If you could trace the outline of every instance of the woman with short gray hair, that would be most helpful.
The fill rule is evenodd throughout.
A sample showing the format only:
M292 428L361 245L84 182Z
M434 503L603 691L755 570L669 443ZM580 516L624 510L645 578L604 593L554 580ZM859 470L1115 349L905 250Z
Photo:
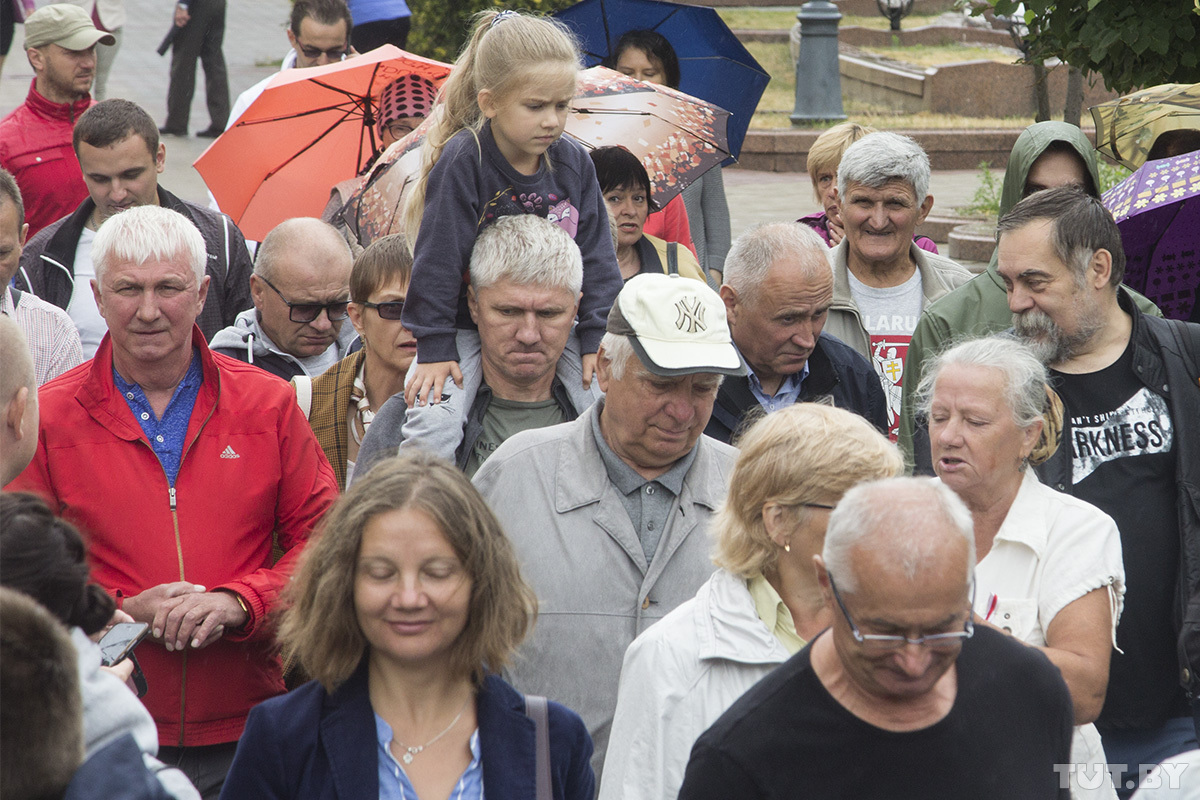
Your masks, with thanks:
M966 341L933 358L917 392L919 412L928 416L932 458L937 479L957 493L972 513L976 551L976 618L1042 650L1060 670L1072 696L1077 726L1072 749L1071 795L1075 798L1116 798L1110 778L1105 777L1098 788L1085 788L1093 775L1107 776L1101 738L1094 724L1105 698L1110 660L1125 587L1120 539L1115 521L1094 506L1041 484L1028 465L1046 460L1057 447L1058 434L1045 435L1047 416L1053 429L1061 425L1061 406L1046 385L1047 371L1027 345L1005 335Z

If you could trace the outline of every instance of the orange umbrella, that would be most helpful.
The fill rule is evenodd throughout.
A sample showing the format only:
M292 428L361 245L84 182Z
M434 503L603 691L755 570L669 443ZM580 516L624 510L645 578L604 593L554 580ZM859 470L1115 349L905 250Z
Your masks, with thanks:
M397 78L415 73L440 86L450 72L450 65L408 53L389 44L365 54L322 67L288 69L277 74L243 115L198 158L194 164L224 212L231 216L248 239L260 240L279 222L297 216L319 216L329 199L330 186L359 174L376 151L375 105L384 88Z

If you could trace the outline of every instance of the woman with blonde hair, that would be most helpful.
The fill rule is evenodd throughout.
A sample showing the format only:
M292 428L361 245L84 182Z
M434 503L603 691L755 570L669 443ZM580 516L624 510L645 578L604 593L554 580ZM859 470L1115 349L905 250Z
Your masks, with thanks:
M1028 645L1038 647L1060 670L1074 702L1076 728L1071 761L1081 768L1070 773L1072 798L1115 798L1100 737L1094 723L1104 703L1115 636L1125 589L1121 542L1115 521L1095 506L1042 484L1029 467L1046 461L1058 446L1061 412L1046 389L1047 369L1026 344L1005 335L966 341L933 358L916 392L918 412L928 417L932 460L938 479L961 497L972 513L977 556L975 603L976 619L999 628ZM1046 435L1047 417L1055 433Z
M321 532L305 551L279 631L285 658L294 657L314 681L252 709L221 797L226 798L455 798L592 800L591 739L577 714L543 698L523 697L498 676L531 626L536 612L536 597L521 577L512 548L495 516L461 471L427 454L417 453L383 461L350 488L329 513Z
M763 417L744 434L726 498L712 525L718 569L696 594L638 637L626 651L600 792L600 800L663 800L677 796L693 743L745 691L804 646L831 622L815 577L812 557L821 552L829 513L845 492L860 482L900 475L903 467L899 451L866 420L846 410L815 403L800 403Z

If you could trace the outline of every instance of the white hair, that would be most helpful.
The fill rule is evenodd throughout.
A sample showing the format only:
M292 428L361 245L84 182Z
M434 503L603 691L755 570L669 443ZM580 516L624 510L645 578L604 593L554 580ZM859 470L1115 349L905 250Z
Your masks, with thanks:
M581 289L583 273L582 257L578 245L564 229L549 220L530 214L504 216L480 233L475 242L470 259L471 284L476 290L488 288L505 279L517 285L534 285L551 288L563 288L576 295Z
M631 358L640 363L631 342L623 335L606 332L602 338L600 346L603 350L603 356L609 363L609 369L612 379L620 381L624 377L625 369Z
M806 224L791 222L775 222L756 225L738 237L727 254L723 274L723 282L729 285L743 301L753 299L776 261L786 257L800 258L813 274L818 270L831 271L827 256L828 248L818 234Z
M857 183L872 189L879 189L892 180L903 180L912 187L918 204L923 203L928 194L930 179L930 162L926 153L916 141L909 137L885 131L880 131L867 135L847 148L838 167L838 193L843 203L850 183Z
M857 548L887 548L889 555L896 555L891 563L911 581L916 580L933 555L947 544L946 537L933 534L947 527L962 537L967 546L964 581L971 583L975 561L975 548L972 516L965 504L954 492L939 481L923 478L906 477L888 479L861 484L849 490L830 515L822 555L827 571L835 577L841 591L848 594L856 591L859 580L852 567L852 552Z
M1029 345L1009 335L997 335L962 342L935 356L929 363L917 389L916 398L918 413L928 416L932 404L936 380L945 368L953 366L974 366L997 370L1002 376L1004 382L1003 395L999 400L1007 404L1013 421L1019 428L1026 429L1042 418L1047 398L1045 387L1048 377L1047 370Z
M130 264L141 265L154 261L170 262L182 258L186 260L194 273L198 284L202 282L206 272L207 256L205 243L198 229L188 218L175 211L155 205L147 205L131 208L108 218L100 227L93 242L91 252L97 284L101 281L104 271L115 264Z

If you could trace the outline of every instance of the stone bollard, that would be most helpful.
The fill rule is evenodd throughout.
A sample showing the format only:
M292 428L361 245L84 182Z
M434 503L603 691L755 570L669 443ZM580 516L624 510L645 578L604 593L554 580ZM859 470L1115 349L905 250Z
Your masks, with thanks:
M802 126L818 121L834 121L847 119L843 109L838 56L838 24L842 16L835 4L826 0L811 0L803 4L797 15L801 30L801 41L796 68L795 108L789 118L794 126Z

